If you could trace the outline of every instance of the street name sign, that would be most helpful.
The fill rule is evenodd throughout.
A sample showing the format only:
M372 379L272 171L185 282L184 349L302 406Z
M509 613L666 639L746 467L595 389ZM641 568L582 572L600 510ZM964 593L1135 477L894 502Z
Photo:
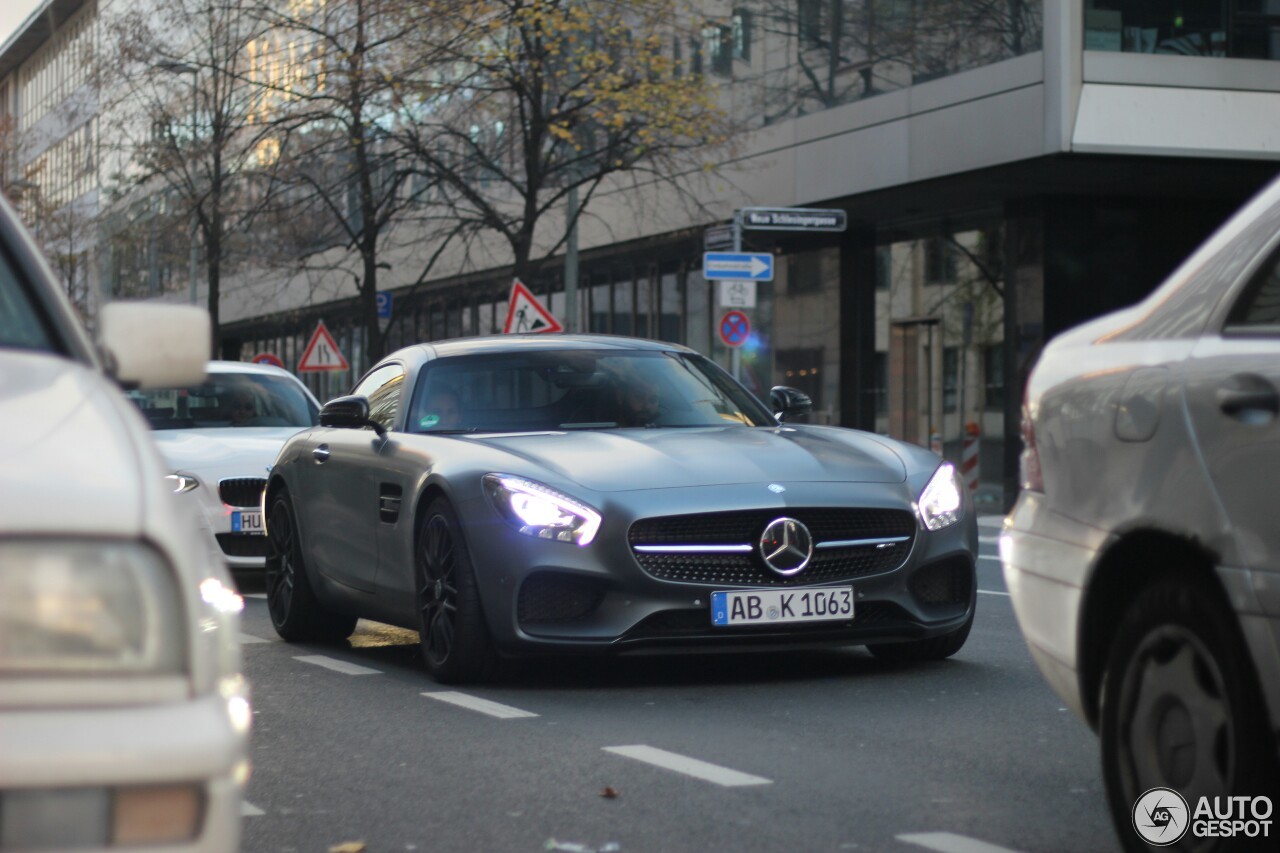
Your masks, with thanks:
M844 210L834 209L774 208L755 207L740 209L741 224L744 229L820 232L844 232L847 227L847 215Z
M774 277L774 256L770 253L714 252L705 252L703 259L703 278L710 280L723 280L772 281Z

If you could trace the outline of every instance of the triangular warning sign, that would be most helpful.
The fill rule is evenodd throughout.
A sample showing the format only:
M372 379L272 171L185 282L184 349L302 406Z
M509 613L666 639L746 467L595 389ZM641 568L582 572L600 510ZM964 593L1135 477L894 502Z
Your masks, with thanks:
M560 332L564 330L562 325L519 279L514 279L509 304L508 312L503 330L504 334L535 333L547 333Z
M349 364L322 320L318 324L297 367L297 372L338 371L349 370Z

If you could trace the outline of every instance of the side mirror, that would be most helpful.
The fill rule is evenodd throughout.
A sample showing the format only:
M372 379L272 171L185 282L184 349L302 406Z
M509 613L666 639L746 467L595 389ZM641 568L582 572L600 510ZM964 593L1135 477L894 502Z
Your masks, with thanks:
M199 385L205 381L211 338L211 321L207 310L198 307L147 302L113 302L103 306L99 314L98 343L109 373L124 388L186 387Z
M324 404L321 409L319 418L321 426L327 427L357 429L371 427L381 436L385 436L385 431L380 424L369 419L369 399L361 395L349 395L335 398Z
M770 402L776 418L781 422L809 414L812 410L812 400L808 395L797 389L786 386L774 386L770 392Z

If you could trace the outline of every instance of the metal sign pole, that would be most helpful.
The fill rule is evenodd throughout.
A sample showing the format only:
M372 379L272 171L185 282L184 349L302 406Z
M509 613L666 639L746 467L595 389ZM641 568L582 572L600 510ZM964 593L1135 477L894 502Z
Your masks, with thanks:
M735 210L732 226L733 251L738 254L742 249L742 241L741 214L740 210ZM731 372L735 380L741 382L741 346L731 347ZM721 286L717 283L716 287Z

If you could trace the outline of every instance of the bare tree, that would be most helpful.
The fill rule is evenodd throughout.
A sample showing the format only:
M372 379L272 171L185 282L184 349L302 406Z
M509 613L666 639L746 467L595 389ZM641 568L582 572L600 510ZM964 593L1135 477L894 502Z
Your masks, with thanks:
M197 246L202 247L208 309L213 321L212 352L219 355L222 283L236 235L250 234L267 196L276 161L274 147L254 112L256 102L247 64L252 48L262 39L261 21L236 0L170 0L154 4L127 4L118 14L105 18L101 69L102 113L114 125L109 136L119 148L110 159L108 203L115 208L111 221L122 222L120 208L137 207L139 197L157 196L145 206L165 214L152 222L147 239L156 239L156 227L163 243L189 245L191 256L190 285L194 299ZM188 239L170 233L177 229L189 230Z
M482 0L462 4L434 0L419 4L414 19L420 50L437 58L426 75L407 78L400 102L415 121L402 123L396 137L430 187L429 202L459 223L469 223L499 237L515 276L527 279L564 247L575 217L563 215L568 194L577 190L583 210L595 195L612 185L653 183L688 198L691 176L701 174L714 149L731 137L730 117L717 105L717 93L701 75L683 69L671 50L673 42L689 39L702 23L676 0Z

